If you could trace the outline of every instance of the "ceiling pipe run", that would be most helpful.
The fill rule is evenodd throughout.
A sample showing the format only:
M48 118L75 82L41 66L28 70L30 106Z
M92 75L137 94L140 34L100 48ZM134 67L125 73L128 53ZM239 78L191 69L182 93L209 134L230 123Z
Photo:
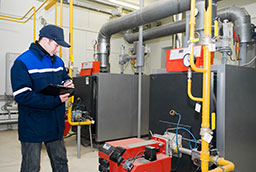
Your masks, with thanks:
M109 58L110 50L110 39L112 35L119 32L128 30L138 26L158 20L167 17L184 12L190 9L190 0L161 0L139 10L134 11L122 17L113 20L109 22L104 24L101 28L98 37L98 57L100 61L101 72L109 72L110 70Z
M181 21L174 22L157 27L155 27L151 29L145 30L143 33L143 40L145 41L161 37L178 33L182 33L185 32L186 26L186 22L185 20L181 20ZM126 31L123 36L125 40L129 43L133 43L133 42L138 40L138 32L136 33L130 33L130 31Z
M245 44L251 41L251 23L250 16L244 8L237 7L235 6L231 6L233 7L229 7L221 9L217 11L217 15L222 21L227 18L230 22L234 23L234 26L236 31L236 35L240 37L242 45L244 42ZM185 24L186 25L185 21L177 21L179 22L175 22L150 29L144 31L143 33L143 37L144 41L153 39L170 35L178 33L185 32L186 28ZM124 39L129 43L133 43L133 42L138 40L138 33L130 33L130 31L125 31L124 34ZM242 48L242 58L245 56L243 52L247 52L243 50L243 46Z
M113 34L133 28L150 22L180 13L189 10L190 6L190 0L161 0L163 1L158 1L150 5L139 10L137 10L122 17L113 20L103 25L98 36L98 42L99 46L98 53L99 61L100 59L101 72L109 72L110 70L109 58L110 50L110 39Z

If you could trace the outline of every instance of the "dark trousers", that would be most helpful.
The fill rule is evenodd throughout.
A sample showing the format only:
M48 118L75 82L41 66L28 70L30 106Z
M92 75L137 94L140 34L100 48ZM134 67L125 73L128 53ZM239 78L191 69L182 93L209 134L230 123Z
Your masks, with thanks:
M40 170L40 157L41 153L42 143L37 143L21 142L22 161L21 168L21 172L39 172ZM66 149L63 140L54 140L56 141L44 142L50 160L53 172L68 172L68 167L67 162L68 162L66 154Z

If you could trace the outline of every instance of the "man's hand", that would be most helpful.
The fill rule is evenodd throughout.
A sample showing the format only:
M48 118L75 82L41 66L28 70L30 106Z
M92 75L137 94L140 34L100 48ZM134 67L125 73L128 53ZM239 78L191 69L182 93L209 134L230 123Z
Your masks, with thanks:
M64 84L65 88L66 87L74 88L74 84L73 84L72 80L67 80Z
M62 103L68 100L70 93L66 93L66 94L59 95L60 99Z

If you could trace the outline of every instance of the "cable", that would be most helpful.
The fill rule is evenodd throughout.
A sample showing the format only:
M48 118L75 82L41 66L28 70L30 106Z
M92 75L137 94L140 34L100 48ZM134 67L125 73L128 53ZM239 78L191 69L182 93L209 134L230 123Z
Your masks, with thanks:
M133 163L136 159L140 158L141 156L140 157L138 155L145 152L146 151L141 151L139 152L138 152L133 160ZM142 156L143 157L143 154Z
M191 131L190 132L187 128L181 127L177 128L180 129L187 131L190 135L191 135L193 139L189 139L184 137L181 139L183 139L187 141L189 141L190 145L191 143L191 142L195 142L196 145L198 145L196 144L200 141L198 140L194 137L194 136ZM176 128L168 128L165 133L165 134L169 131L178 129ZM190 150L191 148L192 150L198 147L196 146L193 148L190 146Z
M178 171L176 170L179 168L180 160L180 156L178 144L178 130L181 119L181 115L178 113L175 114L179 116L178 124L177 122L176 135L176 144L177 148L178 158L177 163L175 169L171 169L172 172Z
M171 169L172 172L177 171L178 167L179 169L180 161L180 155L178 141L178 130L181 129L186 131L191 135L193 139L192 141L195 141L195 145L193 149L192 146L191 145L191 141L189 141L189 145L190 149L192 149L192 150L197 148L197 141L192 133L192 132L187 129L183 127L180 127L179 129L179 127L181 120L181 114L178 113L173 110L171 110L170 112L170 116L171 114L172 116L175 115L179 116L179 117L176 129L176 144L178 156L177 164L175 168L176 169Z
M187 129L183 127L180 127L180 129L187 131L192 137L193 138L192 141L195 141L195 145L193 149L191 146L191 141L189 141L189 146L191 150L198 148L197 147L197 141L192 133L192 132Z
M252 58L248 63L240 65L241 66L248 66L253 62L254 62L255 59L256 61L256 56Z

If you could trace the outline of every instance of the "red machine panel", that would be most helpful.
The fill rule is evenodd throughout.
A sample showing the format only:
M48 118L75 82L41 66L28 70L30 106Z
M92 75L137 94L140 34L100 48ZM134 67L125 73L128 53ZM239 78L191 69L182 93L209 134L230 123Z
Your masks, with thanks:
M80 76L88 76L93 74L91 73L99 73L100 71L100 62L98 61L92 61L90 62L86 62L82 63L81 71L80 72Z
M188 69L188 67L184 66L183 59L184 58L188 57L189 53L190 52L189 47L184 47L180 48L167 50L166 63L166 70L167 72L171 72L175 71L178 72L183 71L187 71ZM203 66L203 46L201 45L196 45L194 48L194 54L196 59L195 60L195 64L197 67L202 66ZM213 58L212 61L213 63Z
M105 144L99 151L99 171L102 172L128 172L126 171L135 172L170 172L171 168L171 159L166 153L165 141L155 140L147 140L136 138L130 138L132 139L127 139L109 142L105 143ZM145 159L144 153L147 146L159 151L156 153L156 160L152 160ZM113 157L118 160L121 159L119 163L113 161ZM124 151L115 151L119 148L126 150ZM117 152L122 152L119 157Z

